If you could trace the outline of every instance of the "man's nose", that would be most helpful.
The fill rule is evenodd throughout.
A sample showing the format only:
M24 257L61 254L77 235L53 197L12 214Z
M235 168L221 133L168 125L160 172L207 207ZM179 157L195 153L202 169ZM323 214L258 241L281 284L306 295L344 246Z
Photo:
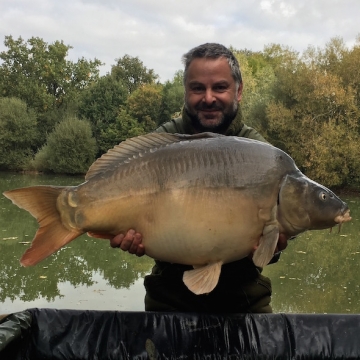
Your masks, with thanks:
M203 100L205 103L209 105L215 102L216 100L213 93L212 89L207 89L205 92Z

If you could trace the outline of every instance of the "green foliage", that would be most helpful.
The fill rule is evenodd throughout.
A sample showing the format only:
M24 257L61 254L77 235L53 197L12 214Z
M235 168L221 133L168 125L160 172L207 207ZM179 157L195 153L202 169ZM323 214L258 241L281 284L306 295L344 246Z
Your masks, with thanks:
M117 117L121 106L125 103L127 95L127 90L123 83L117 80L113 76L107 75L102 77L95 83L82 93L78 110L79 117L89 120L92 126L92 130L98 145L99 151L98 156L99 156L120 142L120 137L117 124Z
M105 153L119 143L125 139L143 134L147 132L142 124L141 124L128 113L125 108L121 108L116 118L115 123L107 124L102 123L98 123L97 132L97 136L96 143L97 141L98 151L97 156L101 156L104 152Z
M161 108L158 121L156 122L158 126L176 116L175 114L179 113L181 111L184 101L183 71L176 72L172 81L167 81L163 87L162 101Z
M130 116L137 120L143 129L147 132L153 131L159 121L162 102L162 86L153 84L146 84L141 86L132 93L128 98L126 104L126 109Z
M135 119L124 109L122 109L119 114L117 118L118 130L119 128L120 141L122 141L126 139L144 134L148 132L145 128L147 124L146 122L142 124L140 123Z
M353 48L347 51L343 52L342 56L342 60L340 65L337 69L337 75L340 77L344 87L350 86L354 91L356 100L357 107L360 108L360 70L359 72L360 66L360 35L359 35L356 43Z
M8 51L0 52L0 96L16 104L1 103L0 125L2 146L1 169L26 169L33 154L47 141L46 145L37 154L35 164L38 169L72 173L84 172L92 161L95 137L99 156L126 138L152 131L161 123L167 121L182 109L183 103L183 71L178 71L172 80L162 85L156 83L158 77L153 70L145 67L138 57L125 56L117 60L109 75L98 78L99 60L89 61L82 59L75 63L65 60L70 47L59 41L49 45L39 38L32 38L27 41L6 36L4 41ZM309 47L303 54L277 44L270 44L261 52L232 49L240 63L244 82L243 98L241 104L246 124L254 127L272 143L288 152L307 175L328 186L340 186L360 184L360 160L358 156L358 146L360 130L360 35L352 48L347 48L341 38L333 38L322 48ZM84 136L74 135L80 124L91 124L92 134L83 129ZM70 139L84 141L83 147L77 147ZM10 97L16 97L24 101L23 105ZM89 121L79 123L76 116ZM75 155L70 148L83 155ZM86 145L88 158L84 155Z
M36 116L34 111L27 108L26 103L19 99L15 98L0 98L0 170L21 170L26 168L33 155L34 145L37 141L37 131Z
M360 110L360 79L359 75L360 53L358 42L351 50L347 49L339 37L330 40L324 49L308 48L301 56L290 48L274 44L265 47L262 54L245 51L234 51L240 63L244 80L244 91L242 105L246 123L256 128L274 145L287 151L295 160L298 166L310 177L328 186L342 186L359 183L360 161L357 156L360 127Z
M269 103L275 98L274 93L274 89L276 85L277 80L272 67L270 65L261 68L254 74L255 84L256 84L253 92L246 97L247 105L243 112L247 124L259 130L262 129L266 129L267 125L266 114L266 109Z
M51 171L56 173L75 174L84 174L95 159L97 148L95 139L93 138L90 124L86 121L78 119L74 117L67 117L57 125L52 133L48 137L47 142L43 147L36 155L33 165L37 170L46 171Z
M357 152L359 137L359 123L360 113L356 103L353 88L343 88L339 77L323 70L321 67L300 63L294 72L291 66L284 66L279 70L277 97L267 105L266 113L268 122L266 131L269 141L290 153L300 168L310 177L328 186L345 186L351 177L355 177L358 172L360 163L357 157Z
M275 75L273 66L269 60L263 53L246 50L239 50L232 48L232 50L240 64L243 81L243 91L241 103L242 111L246 124L260 130L266 128L267 121L266 118L266 106L274 97L274 88L277 80Z
M127 91L123 83L117 80L113 76L107 75L100 78L97 82L92 84L89 88L82 93L79 106L78 113L81 118L88 119L95 128L99 122L106 124L114 124L121 105L125 103L127 95Z
M154 69L148 69L144 66L142 61L137 57L132 57L128 55L124 55L121 59L116 59L116 65L112 65L111 74L116 80L121 81L125 85L127 89L129 94L130 94L142 85L147 84L153 84L158 79L158 75L154 73Z
M8 50L0 53L0 58L2 61L0 68L0 72L2 96L11 97L17 97L25 101L29 107L33 108L40 114L52 109L72 100L78 91L85 88L92 82L96 80L99 72L98 68L101 64L100 60L88 61L82 58L75 63L66 60L70 46L65 45L62 41L57 41L52 44L48 44L38 37L32 37L26 42L20 37L15 41L12 36L6 36L4 43Z
M37 116L38 122L37 120L38 130L38 141L36 145L37 150L41 148L46 142L48 134L54 131L55 126L67 117L72 116L76 116L77 112L76 102L72 102L58 108L57 107L50 110Z
M137 89L125 99L126 90L121 82L108 75L95 84L85 92L79 110L80 114L90 120L92 127L98 146L98 157L122 141L129 137L136 136L153 130L156 126L156 121L159 117L162 98L162 87L159 85L144 84Z

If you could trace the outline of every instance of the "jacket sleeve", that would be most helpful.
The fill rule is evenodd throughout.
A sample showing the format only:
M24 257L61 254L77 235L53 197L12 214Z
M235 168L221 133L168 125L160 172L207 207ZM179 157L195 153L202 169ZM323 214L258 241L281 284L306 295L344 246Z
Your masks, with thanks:
M237 136L242 137L248 138L264 142L268 143L268 141L257 131L255 129L244 124L241 130Z
M155 132L159 133L163 132L170 133L176 133L183 134L187 133L185 131L183 122L181 117L173 119L164 123L158 127L155 131Z

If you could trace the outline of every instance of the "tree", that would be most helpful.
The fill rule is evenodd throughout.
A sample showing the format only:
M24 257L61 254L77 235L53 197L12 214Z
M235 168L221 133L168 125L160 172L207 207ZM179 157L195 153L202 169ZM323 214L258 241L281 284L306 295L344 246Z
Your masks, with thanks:
M128 113L125 107L122 107L119 112L116 118L116 122L108 125L101 124L101 126L99 129L99 133L97 138L97 142L99 150L98 157L113 147L126 139L144 134L150 132L143 127L148 123L140 123L133 117Z
M71 47L66 45L61 41L56 41L52 44L48 44L38 37L32 37L26 42L20 37L15 41L12 36L6 36L4 43L8 50L0 53L0 57L3 61L0 67L0 72L2 96L9 97L17 97L26 102L28 106L35 109L39 115L51 109L62 106L65 102L72 101L78 91L85 88L91 83L97 79L99 72L98 68L102 63L98 60L88 61L82 58L75 63L65 60Z
M159 117L162 97L162 86L153 84L145 84L136 89L126 99L127 91L123 84L112 76L107 75L94 84L83 93L79 108L79 114L83 118L90 120L95 138L97 142L99 151L98 156L104 153L117 144L128 137L139 135L153 130Z
M353 48L348 51L343 53L342 61L339 65L337 71L342 80L344 87L350 86L355 91L356 101L358 108L360 108L360 35L359 35Z
M107 74L106 76L100 77L98 81L89 86L82 94L80 99L78 112L80 117L87 119L96 127L99 122L106 124L115 123L121 105L125 103L127 96L127 91L123 83L117 80L113 77Z
M172 81L167 81L163 87L161 110L159 115L159 119L156 121L157 125L161 125L160 124L170 120L171 118L175 117L180 113L184 103L184 95L183 74L183 70L178 70L175 74Z
M243 108L243 113L246 123L258 130L265 133L267 128L266 111L267 105L275 98L274 94L274 90L277 80L273 68L269 65L259 68L253 76L254 76L255 85L251 93L247 92L246 102ZM245 83L245 89L246 87L246 81Z
M316 61L316 65L323 70L330 72L334 74L339 75L339 69L345 54L349 52L348 51L342 38L338 37L334 37L327 43L324 49L319 49L313 53L315 56L311 58Z
M118 143L120 139L117 129L117 119L121 106L125 103L127 95L127 90L123 83L117 80L113 76L107 75L102 77L82 93L78 109L78 115L82 118L89 120L92 126L92 130L98 145L99 151L98 156L99 156Z
M34 111L28 108L25 102L16 98L0 98L0 169L5 170L22 170L26 169L34 153L34 146L37 142L37 132L36 115Z
M92 135L91 127L89 122L72 117L68 117L58 124L56 126L53 132L49 135L46 143L36 155L33 165L37 170L46 171L51 171L56 173L77 174L82 174L86 173L89 167L94 162L97 149L96 142Z
M130 116L137 120L144 130L147 132L153 131L155 128L159 118L160 118L160 114L162 102L162 86L153 84L144 84L134 91L127 99L125 107Z
M158 75L154 73L154 69L148 69L144 66L142 61L137 57L132 57L126 54L121 58L116 60L116 65L113 65L111 69L111 74L115 79L124 83L127 89L129 94L130 94L140 86L146 84L153 84L158 79Z
M117 119L117 123L119 131L120 141L126 140L126 139L144 134L148 132L144 128L143 124L141 124L135 119L124 109L122 109L119 114Z
M339 77L313 65L307 67L304 63L294 71L290 71L287 67L288 75L282 74L280 87L287 96L281 96L270 102L266 110L268 122L267 136L270 142L290 153L300 168L310 177L328 186L344 186L359 170L359 162L356 155L359 138L359 127L358 120L360 116L360 112L356 105L354 93L351 88L343 88Z

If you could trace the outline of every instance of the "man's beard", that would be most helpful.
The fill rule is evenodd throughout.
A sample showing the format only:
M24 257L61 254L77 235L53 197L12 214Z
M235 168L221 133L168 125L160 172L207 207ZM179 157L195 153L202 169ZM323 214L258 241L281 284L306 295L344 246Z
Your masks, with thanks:
M206 131L217 133L224 133L228 128L236 116L238 109L238 101L234 101L232 109L226 112L222 112L222 117L219 123L213 126L204 126L201 122L197 114L198 113L193 114L189 112L188 107L185 101L185 110L190 119L193 126L196 131L201 132L208 132ZM219 107L217 105L213 105L209 107L203 107L203 109L209 110L214 109L219 110ZM200 107L194 110L197 111L202 110L202 108Z

